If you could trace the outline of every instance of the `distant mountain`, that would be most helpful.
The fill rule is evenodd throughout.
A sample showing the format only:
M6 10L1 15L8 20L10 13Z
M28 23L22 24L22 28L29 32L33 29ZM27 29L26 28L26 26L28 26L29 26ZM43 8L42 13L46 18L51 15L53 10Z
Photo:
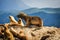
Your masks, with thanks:
M43 19L44 25L47 26L55 26L60 27L60 8L40 8L42 9L36 8L33 8L25 10L22 11L30 15L31 16L38 16Z
M60 8L40 8L42 9L36 8L29 8L31 9L21 10L23 11L18 10L6 11L0 11L0 23L3 23L1 24L8 22L9 22L9 17L8 19L9 15L13 15L16 19L17 21L17 19L16 15L20 12L24 12L29 15L32 16L38 16L43 19L44 25L47 26L55 26L60 27Z
M22 12L24 12L28 14L30 14L35 13L40 11L40 9L38 8L29 8L31 9L22 10Z
M17 21L17 19L16 15L21 11L13 10L11 11L0 11L0 24L8 23L9 21L9 17L10 15L14 16Z
M31 9L21 10L24 12L28 14L37 13L35 12L40 12L51 13L49 14L53 13L55 14L56 13L60 13L60 8L40 8L42 9L36 8L29 8Z
M44 25L47 26L53 26L60 27L60 14L50 14L43 12L40 12L36 13L30 14L30 16L39 16L42 20L43 18Z

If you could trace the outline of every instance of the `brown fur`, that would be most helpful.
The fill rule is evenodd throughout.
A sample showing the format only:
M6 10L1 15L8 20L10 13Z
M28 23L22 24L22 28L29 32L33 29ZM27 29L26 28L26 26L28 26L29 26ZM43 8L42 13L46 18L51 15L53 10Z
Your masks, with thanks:
M30 26L31 25L35 25L39 27L42 27L43 26L43 22L42 19L36 16L29 16L26 14L22 12L16 16L19 18L21 18L25 20L26 22L26 27Z

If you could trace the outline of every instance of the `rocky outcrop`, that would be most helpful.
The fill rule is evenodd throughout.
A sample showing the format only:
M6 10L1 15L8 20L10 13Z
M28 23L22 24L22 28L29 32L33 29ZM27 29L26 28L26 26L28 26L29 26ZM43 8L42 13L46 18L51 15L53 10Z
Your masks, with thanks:
M15 22L13 19L13 17L10 21L10 23L2 24L0 26L0 40L60 40L60 28L58 28L51 26L53 27L46 26L40 27L42 28L33 26L31 28L29 27L24 27L24 24L21 24L23 23L21 19L18 19L20 20ZM11 15L11 17L12 17L12 16ZM12 21L11 22L11 20L12 20ZM20 23L20 22L21 22L22 23Z
M60 28L56 28L56 27L45 27L45 26L43 28L25 28L24 26L23 28L16 26L9 28L9 30L7 29L8 31L5 32L5 35L8 32L7 36L8 35L8 37L10 36L8 34L11 34L13 38L19 38L16 40L21 39L21 40L60 40ZM10 31L10 33L9 32ZM12 33L12 34L11 33ZM13 37L14 36L14 37Z

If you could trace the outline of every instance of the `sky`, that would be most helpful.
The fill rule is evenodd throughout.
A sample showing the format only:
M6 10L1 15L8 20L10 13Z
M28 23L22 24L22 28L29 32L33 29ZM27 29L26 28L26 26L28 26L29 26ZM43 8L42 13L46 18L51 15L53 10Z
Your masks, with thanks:
M60 0L0 0L0 10L23 10L34 7L39 8L60 8Z
M57 8L59 7L60 9L60 0L28 0L30 1L26 0L22 0L25 4L30 6L33 7L43 8L46 7Z
M20 0L0 0L0 10L21 10L29 8L29 6L25 5L24 2L23 2Z

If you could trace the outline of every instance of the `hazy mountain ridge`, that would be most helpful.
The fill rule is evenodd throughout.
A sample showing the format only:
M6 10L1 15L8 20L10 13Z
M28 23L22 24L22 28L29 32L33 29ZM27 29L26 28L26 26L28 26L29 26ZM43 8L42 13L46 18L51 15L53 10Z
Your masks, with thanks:
M50 12L60 13L60 8L39 8L41 9L37 8L29 8L31 9L22 10L22 11L27 13L28 14L39 12L47 12L45 13Z
M29 9L25 10L26 11L25 13L28 13L30 16L38 16L43 19L44 25L47 25L47 26L57 26L58 27L60 26L60 8L41 8L41 9L37 9L36 7L35 10L37 10L37 11L34 12L33 10L34 10L34 8ZM30 12L29 13L27 11L29 11L32 10L32 13ZM38 11L38 10L40 10ZM31 13L31 14L30 13Z
M42 12L38 12L38 13L29 14L32 16L38 16L43 19L44 25L51 26L55 26L59 27L60 25L60 14L50 14Z
M40 8L42 9L36 8L29 8L31 9L21 10L23 11L18 10L6 11L7 12L2 11L2 13L0 10L0 23L3 23L1 24L8 22L9 22L8 19L9 15L11 15L15 17L16 19L16 15L20 12L24 12L30 15L31 16L38 16L42 18L44 22L44 25L49 26L58 26L59 28L60 24L60 8ZM3 22L1 21L4 20ZM6 22L6 20L7 20L7 21Z

